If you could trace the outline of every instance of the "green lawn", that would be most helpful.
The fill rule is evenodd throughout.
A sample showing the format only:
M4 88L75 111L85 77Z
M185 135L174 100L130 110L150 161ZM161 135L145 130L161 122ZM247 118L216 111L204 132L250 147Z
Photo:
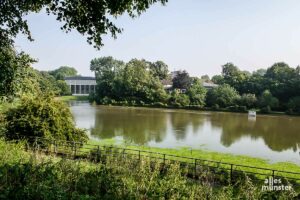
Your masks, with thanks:
M289 171L296 172L300 173L300 166L296 164L288 162L283 162L271 163L267 160L262 159L248 156L236 155L231 154L227 153L222 153L203 150L198 149L182 148L173 149L169 148L160 148L144 146L140 146L128 145L122 144L112 139L108 139L99 141L91 140L87 144L96 145L104 145L108 146L111 145L126 148L138 150L142 150L154 152L158 152L164 154L179 156L196 158L198 159L214 161L240 165L252 166L256 167L272 169L282 171ZM244 167L238 167L237 169L256 172L260 170L254 170L250 168ZM167 159L177 159L174 157L170 156L166 156ZM230 165L225 165L223 166L227 167Z
M88 101L88 96L58 96L60 97L55 97L58 99L64 101Z

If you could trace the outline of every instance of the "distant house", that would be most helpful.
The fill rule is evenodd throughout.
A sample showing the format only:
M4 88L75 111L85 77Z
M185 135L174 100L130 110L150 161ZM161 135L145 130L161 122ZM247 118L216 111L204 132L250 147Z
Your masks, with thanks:
M65 81L70 88L72 95L77 96L86 96L90 94L91 92L95 92L96 86L96 81L95 77L94 77L75 76L71 77L65 77Z

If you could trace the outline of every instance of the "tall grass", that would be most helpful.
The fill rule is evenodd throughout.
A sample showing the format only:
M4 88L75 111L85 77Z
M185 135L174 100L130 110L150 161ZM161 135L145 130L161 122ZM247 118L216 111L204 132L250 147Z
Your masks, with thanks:
M164 168L162 163L158 162L154 163L147 159L136 160L130 159L123 159L120 157L107 157L102 163L95 163L82 160L81 161L71 160L34 153L26 152L22 150L22 144L8 144L4 141L0 140L0 199L222 199L260 199L273 196L282 199L293 199L297 194L293 191L274 193L270 193L262 192L259 186L254 185L252 181L248 178L242 179L234 185L221 186L214 183L208 178L213 174L203 174L203 177L196 180L188 178L184 176L188 169L183 169L177 164L169 164L169 168Z

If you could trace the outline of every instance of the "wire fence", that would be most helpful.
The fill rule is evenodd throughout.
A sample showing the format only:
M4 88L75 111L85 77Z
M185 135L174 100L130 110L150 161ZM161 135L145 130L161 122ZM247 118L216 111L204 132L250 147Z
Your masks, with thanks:
M105 162L109 158L131 159L140 160L147 158L154 162L160 162L164 168L165 167L172 163L178 163L183 167L188 170L187 175L191 177L200 177L205 171L213 174L220 180L228 181L232 183L245 175L249 176L253 180L264 180L270 177L277 178L281 178L289 181L294 185L300 186L300 173L298 172L285 171L259 167L236 164L216 161L201 159L202 158L187 157L162 153L158 152L115 146L96 145L80 143L81 142L71 142L59 140L48 140L41 138L30 138L26 144L26 149L34 151L43 152L49 154L53 154L66 157L73 159L87 159L96 162Z

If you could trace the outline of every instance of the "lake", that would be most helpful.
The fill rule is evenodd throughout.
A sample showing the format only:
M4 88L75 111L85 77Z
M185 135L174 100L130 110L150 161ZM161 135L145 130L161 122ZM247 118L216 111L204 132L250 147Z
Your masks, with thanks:
M215 112L198 111L163 109L103 106L92 105L86 102L75 102L70 102L71 108L77 127L88 129L89 137L96 140L107 139L114 139L128 144L139 145L145 145L155 147L166 147L170 148L187 147L194 149L202 149L212 151L257 157L270 160L271 162L288 161L300 164L299 146L300 142L300 117L281 116L259 115L255 119L251 118L246 114Z

